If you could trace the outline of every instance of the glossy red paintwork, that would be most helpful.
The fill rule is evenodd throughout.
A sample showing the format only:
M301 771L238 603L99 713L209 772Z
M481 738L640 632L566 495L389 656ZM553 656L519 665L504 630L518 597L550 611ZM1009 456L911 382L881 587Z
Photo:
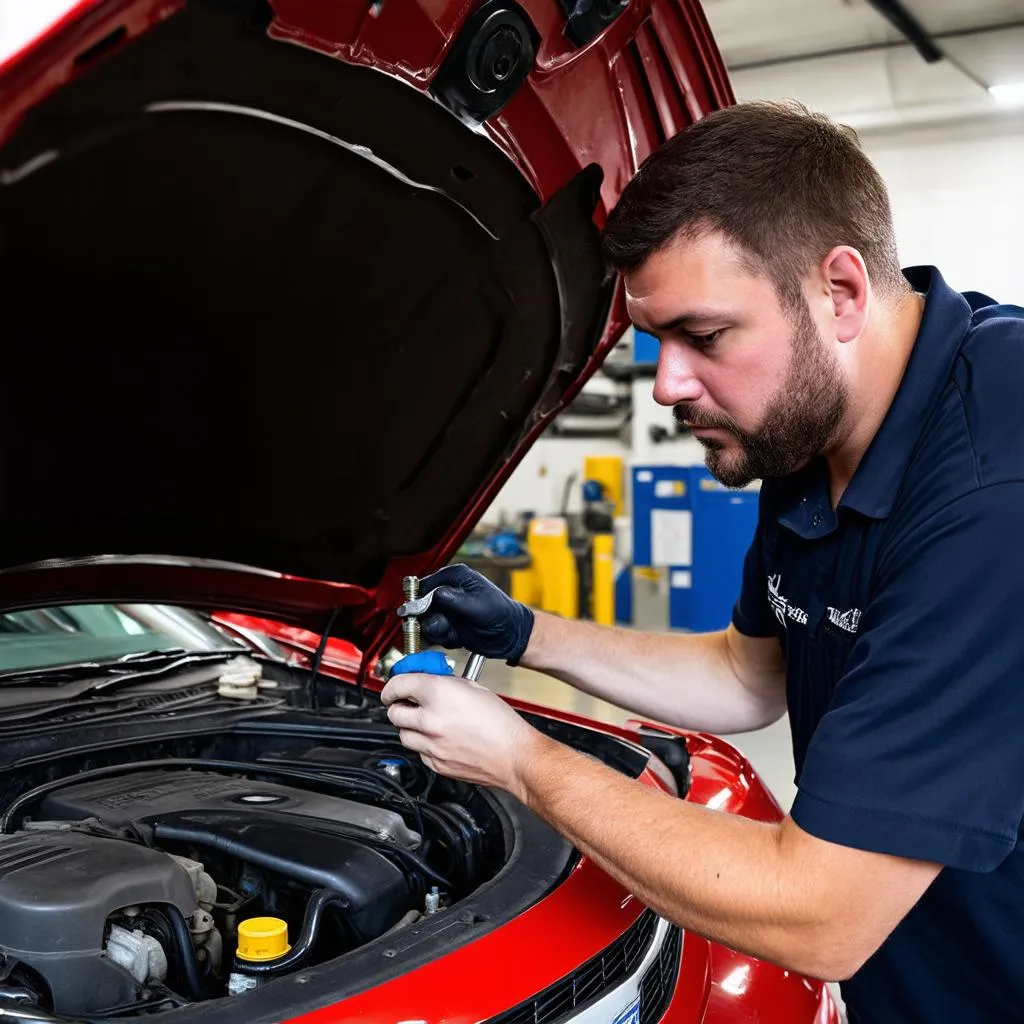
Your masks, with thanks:
M279 623L264 618L233 612L217 612L212 617L213 621L229 628L234 626L271 636L279 643L308 661L319 647L321 636L309 630ZM336 637L328 640L324 655L323 664L352 672L357 672L362 662L362 655L358 648L348 641Z
M642 160L667 136L708 112L734 102L727 76L697 0L636 0L601 36L577 50L564 35L564 11L559 0L518 0L541 40L534 68L510 102L482 127L517 165L542 200L548 199L588 164L599 163L603 171L602 200L594 216L599 226ZM263 573L244 574L201 565L179 572L160 562L123 567L108 561L47 570L47 574L7 572L0 581L0 603L8 607L66 599L69 594L87 592L97 598L135 596L270 614L319 633L339 605L334 632L354 640L372 661L392 640L399 626L391 610L401 601L401 576L427 573L447 562L546 424L573 398L627 326L621 287L613 300L600 344L581 376L567 385L560 404L535 423L513 456L497 466L433 548L390 563L376 587L364 591ZM275 16L268 34L395 75L426 91L458 32L476 5L465 0L388 0L379 9L365 0L270 0ZM125 34L98 59L107 59L155 23L174 15L185 0L69 0L69 13L29 47L0 66L0 143L7 137L30 107L92 65L75 61L118 29Z

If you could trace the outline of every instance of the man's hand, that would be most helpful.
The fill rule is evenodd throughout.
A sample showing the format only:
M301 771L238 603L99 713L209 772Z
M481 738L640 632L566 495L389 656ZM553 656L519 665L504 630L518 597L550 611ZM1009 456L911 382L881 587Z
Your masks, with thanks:
M418 752L427 766L440 774L477 784L504 789L521 798L524 794L522 767L530 757L530 749L540 736L503 700L479 684L459 677L418 674L406 674L392 677L380 695L391 722L398 728L401 741L408 749Z
M419 619L422 633L427 643L451 648L461 647L488 658L505 660L515 665L526 650L534 623L533 612L526 606L510 598L500 589L480 574L460 564L446 567L420 581L420 596L433 593L430 610Z

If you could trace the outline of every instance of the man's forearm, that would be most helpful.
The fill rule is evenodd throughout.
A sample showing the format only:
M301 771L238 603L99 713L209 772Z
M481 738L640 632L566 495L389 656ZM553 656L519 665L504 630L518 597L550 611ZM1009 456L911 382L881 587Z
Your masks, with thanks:
M589 694L652 719L681 727L727 734L760 728L781 716L786 705L782 677L760 690L742 683L735 672L725 631L703 634L660 634L598 626L589 622L563 619L538 611L529 645L521 661L524 666L547 673Z
M783 830L779 825L756 822L686 803L649 788L543 736L536 737L517 796L640 899L667 919L731 948L811 975L828 976L842 960L841 941L813 895L812 879L787 861Z

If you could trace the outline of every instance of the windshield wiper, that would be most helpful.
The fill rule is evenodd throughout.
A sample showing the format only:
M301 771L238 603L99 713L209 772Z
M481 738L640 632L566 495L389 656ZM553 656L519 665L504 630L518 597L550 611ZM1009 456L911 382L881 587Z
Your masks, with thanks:
M243 655L251 656L251 652L241 648L231 648L202 651L188 651L182 646L127 654L117 659L98 661L87 661L54 666L17 670L0 673L0 687L35 686L56 686L77 680L105 677L75 696L113 690L125 685L173 674L184 668L214 663L223 663Z

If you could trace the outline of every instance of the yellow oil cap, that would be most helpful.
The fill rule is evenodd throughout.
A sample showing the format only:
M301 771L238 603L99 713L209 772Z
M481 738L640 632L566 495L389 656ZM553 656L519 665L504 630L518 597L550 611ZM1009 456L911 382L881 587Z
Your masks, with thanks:
M281 919L270 917L259 917L245 920L239 924L237 956L242 960L253 962L263 962L275 960L289 951L291 947L288 943L287 923Z

